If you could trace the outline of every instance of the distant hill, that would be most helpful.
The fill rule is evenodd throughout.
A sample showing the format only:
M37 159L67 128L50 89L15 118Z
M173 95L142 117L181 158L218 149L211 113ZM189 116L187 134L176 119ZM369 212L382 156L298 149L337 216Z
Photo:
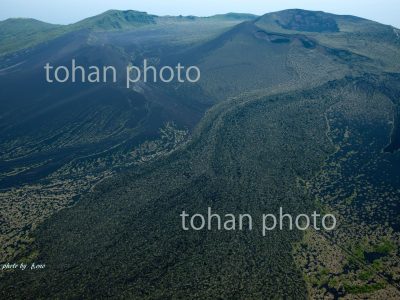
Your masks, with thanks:
M240 20L244 21L253 20L259 16L253 14L239 13L227 13L225 14L220 14L209 17L208 18L220 19L231 20Z
M95 30L119 30L124 29L135 28L156 23L156 16L148 14L144 12L135 11L131 10L122 11L118 10L110 10L103 13L93 17L88 18L68 26L71 29L82 29L80 28Z
M27 48L47 40L54 38L64 31L61 30L62 25L56 25L47 23L33 19L21 18L12 18L0 22L0 55L6 53L14 51L23 48Z

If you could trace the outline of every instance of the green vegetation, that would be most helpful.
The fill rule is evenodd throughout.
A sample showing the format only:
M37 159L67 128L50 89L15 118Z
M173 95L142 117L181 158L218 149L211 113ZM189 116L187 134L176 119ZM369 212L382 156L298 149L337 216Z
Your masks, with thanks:
M374 275L371 271L367 270L369 271L364 271L360 273L359 274L358 276L360 280L367 281L371 279Z
M383 241L377 245L374 246L373 251L381 254L386 255L391 254L389 253L395 250L395 247L392 242L388 240L385 240Z
M356 264L360 262L360 261L364 262L365 261L365 257L364 254L366 250L366 249L364 246L360 245L355 245L351 252L351 257L350 255L349 261L354 263Z
M375 283L373 284L365 285L361 286L353 285L349 285L345 284L345 287L344 285L346 291L351 294L362 294L369 293L385 288L385 284L381 283Z

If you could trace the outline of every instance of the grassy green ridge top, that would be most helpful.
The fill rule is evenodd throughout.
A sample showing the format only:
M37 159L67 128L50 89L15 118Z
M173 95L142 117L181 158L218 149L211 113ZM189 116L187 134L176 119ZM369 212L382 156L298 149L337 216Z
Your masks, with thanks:
M113 30L124 29L141 26L157 23L155 22L156 16L147 14L146 12L142 12L130 10L123 11L115 10L109 10L101 14L87 18L74 24L68 25L70 28L79 29L86 28L84 29L105 30Z
M0 22L0 55L30 47L46 40L49 40L61 34L63 31L64 26L46 23L38 20L27 18L11 18Z

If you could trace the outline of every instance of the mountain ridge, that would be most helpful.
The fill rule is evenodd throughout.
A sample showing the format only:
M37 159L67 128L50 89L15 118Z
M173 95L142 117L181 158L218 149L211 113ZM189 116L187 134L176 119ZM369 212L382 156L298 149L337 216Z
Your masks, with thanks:
M396 28L390 25L384 25L377 22L350 15L338 15L321 11L312 11L300 9L290 9L274 12L266 13L260 16L246 13L236 13L232 12L204 17L190 16L160 16L139 11L133 10L119 10L111 9L97 15L85 18L76 22L64 25L54 24L30 18L10 18L0 22L0 39L3 39L3 45L0 45L0 56L16 50L29 48L37 44L71 31L78 30L84 28L92 30L104 31L113 30L128 30L151 25L155 26L164 20L219 21L255 21L262 24L266 20L273 19L272 23L281 22L282 16L307 15L317 21L315 25L324 24L324 20L330 20L334 19L339 20L346 18L358 23L368 22L368 24L374 23L380 26L387 26L391 28L396 32ZM23 29L22 31L14 31L13 37L6 36L3 31L7 30L7 24L18 22ZM310 29L306 23L294 25L286 24L281 25L281 29ZM337 32L339 28L331 21L329 31ZM42 34L43 27L47 27L47 35ZM323 18L318 21L318 16ZM29 34L30 38L25 37Z

